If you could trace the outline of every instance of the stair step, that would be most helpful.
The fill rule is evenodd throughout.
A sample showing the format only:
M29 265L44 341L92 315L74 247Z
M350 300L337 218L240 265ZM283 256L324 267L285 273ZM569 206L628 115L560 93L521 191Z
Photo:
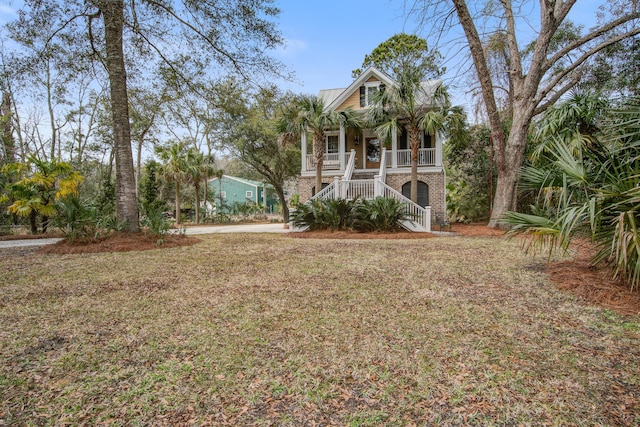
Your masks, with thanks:
M354 172L352 179L356 180L373 179L374 179L375 175L374 173L356 173Z

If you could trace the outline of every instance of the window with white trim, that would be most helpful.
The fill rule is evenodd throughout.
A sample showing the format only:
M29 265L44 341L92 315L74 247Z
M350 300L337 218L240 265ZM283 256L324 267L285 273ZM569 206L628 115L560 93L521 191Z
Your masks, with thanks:
M226 191L220 191L220 196L222 199L226 199L227 197Z
M245 196L247 198L252 198L253 196L253 192L251 191L246 191Z
M327 132L325 135L325 153L334 154L339 152L339 136L338 132Z
M365 88L365 106L370 106L373 104L373 100L376 93L380 90L381 82L379 81L374 81L370 82L367 82L364 84Z

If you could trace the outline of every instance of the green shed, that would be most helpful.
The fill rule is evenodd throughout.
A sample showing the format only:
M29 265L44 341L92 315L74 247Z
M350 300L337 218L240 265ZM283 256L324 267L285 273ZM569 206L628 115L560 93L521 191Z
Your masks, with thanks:
M252 203L264 205L268 213L275 212L277 201L274 195L273 187L271 185L256 181L227 175L223 175L221 179L215 178L209 180L209 187L215 195L215 205L218 209L222 199L222 211L227 211L236 203L240 204L245 203Z

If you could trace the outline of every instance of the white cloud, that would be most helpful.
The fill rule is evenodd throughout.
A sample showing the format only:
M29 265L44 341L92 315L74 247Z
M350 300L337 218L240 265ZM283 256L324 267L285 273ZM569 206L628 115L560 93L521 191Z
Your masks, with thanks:
M12 7L8 5L4 5L0 4L0 14L5 15L15 16L16 14L16 10L12 8Z
M17 15L16 10L10 6L4 4L0 4L0 25L6 23L15 19Z
M308 43L303 40L285 38L285 44L275 49L275 53L280 56L289 58L294 56L304 51L308 48Z

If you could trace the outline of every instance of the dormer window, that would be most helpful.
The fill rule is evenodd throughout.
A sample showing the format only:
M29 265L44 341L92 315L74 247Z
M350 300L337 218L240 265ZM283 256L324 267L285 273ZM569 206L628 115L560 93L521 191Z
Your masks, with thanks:
M364 83L360 88L360 107L368 107L372 105L375 94L380 90L382 85L380 81L372 81Z

